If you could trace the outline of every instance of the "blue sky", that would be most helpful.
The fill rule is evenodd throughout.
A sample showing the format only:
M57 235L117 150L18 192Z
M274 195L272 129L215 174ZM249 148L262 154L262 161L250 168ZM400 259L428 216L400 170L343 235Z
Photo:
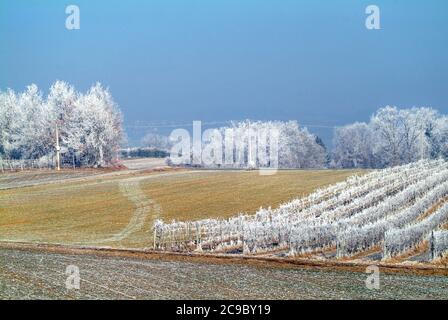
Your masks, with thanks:
M448 114L448 0L415 1L411 0L367 1L341 0L331 1L305 0L194 0L102 1L0 0L0 89L11 88L21 91L27 84L35 83L45 92L55 79L66 80L82 91L98 80L108 86L123 112L131 142L136 143L148 128L134 128L136 122L158 125L171 121L175 123L188 123L194 119L211 122L250 118L255 119L297 120L330 143L332 127L356 121L367 121L371 113L381 106L392 104L403 107L432 106ZM381 30L366 30L365 25L365 7L370 4L378 5L381 11ZM65 7L70 4L78 5L81 12L81 29L70 31L65 28ZM159 127L161 133L173 128Z

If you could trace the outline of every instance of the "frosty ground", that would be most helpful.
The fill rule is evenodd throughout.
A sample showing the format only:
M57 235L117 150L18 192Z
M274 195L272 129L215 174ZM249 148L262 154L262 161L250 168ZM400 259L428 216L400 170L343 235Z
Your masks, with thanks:
M121 257L108 257L97 255L79 255L7 249L0 249L0 299L167 299L365 299L448 299L448 277L389 274L380 274L380 290L371 290L366 288L365 281L367 274L347 271L333 271L314 269L285 268L242 265L162 260L149 260ZM79 267L81 280L80 289L67 290L65 284L67 276L65 272L68 265L75 265Z

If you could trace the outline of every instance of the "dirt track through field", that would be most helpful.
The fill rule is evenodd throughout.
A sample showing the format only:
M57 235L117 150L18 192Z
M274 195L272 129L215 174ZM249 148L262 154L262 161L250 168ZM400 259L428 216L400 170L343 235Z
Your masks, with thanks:
M146 221L151 224L160 217L162 207L153 200L147 197L142 191L140 187L140 181L149 177L138 177L134 178L123 180L119 182L119 186L120 190L128 199L134 203L135 207L135 211L127 226L121 231L110 238L99 241L99 243L120 241L126 238L131 234L141 229L144 225Z
M119 188L122 194L134 204L135 210L127 226L118 233L109 238L93 242L96 244L121 241L125 239L134 233L142 229L145 224L146 223L152 226L156 219L161 218L162 212L161 206L155 201L146 196L144 192L141 190L140 183L141 181L157 177L164 176L186 174L193 174L201 172L199 171L183 171L179 172L170 172L147 176L141 176L125 179L119 181Z

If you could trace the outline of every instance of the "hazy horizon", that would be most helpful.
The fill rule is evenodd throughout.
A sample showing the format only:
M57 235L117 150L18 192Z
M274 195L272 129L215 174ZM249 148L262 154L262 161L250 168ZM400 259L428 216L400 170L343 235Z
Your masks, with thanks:
M168 0L142 1L97 1L51 2L45 1L5 0L0 3L0 35L5 44L0 51L0 91L8 87L21 92L27 84L36 83L44 93L57 78L69 82L82 92L98 80L109 88L124 115L126 129L131 145L137 145L146 131L156 130L165 134L179 124L191 124L191 120L202 120L204 124L246 119L267 120L296 120L331 145L332 127L358 121L367 121L375 110L388 104L401 107L430 106L446 114L448 110L448 37L445 17L448 7L447 1L429 1L423 6L417 1L335 1L331 2L301 1L223 1L217 2ZM372 3L381 9L381 30L368 30L365 26L365 7ZM81 30L67 30L65 7L70 4L78 4L81 14Z

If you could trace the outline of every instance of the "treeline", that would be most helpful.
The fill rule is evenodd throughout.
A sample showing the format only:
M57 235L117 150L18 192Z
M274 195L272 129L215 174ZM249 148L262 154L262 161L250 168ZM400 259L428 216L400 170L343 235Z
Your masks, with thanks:
M431 108L420 108L402 109L388 106L378 110L367 123L355 123L335 129L332 150L328 151L320 138L299 125L297 121L247 121L232 122L230 126L214 129L220 143L215 148L205 141L202 152L214 149L209 156L213 161L201 165L207 167L233 167L238 168L250 166L250 158L255 157L255 163L259 163L258 153L251 152L247 132L267 133L278 132L278 148L271 150L271 140L267 145L267 157L272 158L270 153L277 153L278 168L381 168L405 164L421 159L448 158L448 117ZM129 152L119 150L124 138L121 113L108 90L98 83L93 86L85 93L80 93L72 86L62 81L56 81L50 88L45 97L35 84L27 87L25 91L17 93L12 90L0 91L0 158L10 160L22 159L54 162L56 150L56 131L58 134L62 161L78 166L109 166L117 162L120 157L168 157L171 148L177 143L166 136L153 133L146 135L142 141L145 148L134 149ZM225 141L227 133L232 131L231 164L225 162L226 145Z
M169 156L169 152L166 151L153 148L145 147L133 147L135 148L120 149L121 158L165 158Z
M396 107L387 106L378 110L371 118L368 123L356 123L341 127L335 130L330 166L341 168L381 168L409 163L421 159L448 158L448 117L440 114L437 110L430 108L422 108L400 109Z
M297 121L254 121L246 120L233 122L229 126L205 130L203 134L199 153L200 161L195 161L196 156L190 137L185 145L182 136L177 136L174 130L169 140L174 149L174 155L183 154L182 159L178 160L170 158L172 164L176 164L209 168L283 168L325 168L328 162L326 149L320 138L310 132L305 128L300 127ZM162 148L167 145L166 140L158 136L151 136L144 140L153 142L145 145Z
M17 93L10 89L0 93L0 156L4 159L53 159L56 151L56 132L58 132L61 157L62 162L75 163L80 166L109 166L118 160L120 145L123 139L122 116L109 91L98 83L93 86L85 93L80 93L72 86L62 81L56 81L50 88L48 95L44 97L41 91L33 84L27 87L25 91Z
M246 121L234 122L229 126L215 129L224 138L227 130L231 128L234 135L233 154L242 153L243 161L236 161L232 164L210 163L201 165L205 167L248 167L249 152L248 148L247 131L261 132L276 129L279 134L278 141L278 168L382 168L406 164L422 159L448 159L448 117L431 108L418 108L400 109L389 105L380 109L372 115L368 123L359 122L336 128L333 137L333 146L331 150L327 149L320 138L299 125L297 121ZM148 135L145 140L146 145L168 150L174 141L169 142L169 138L158 135Z

